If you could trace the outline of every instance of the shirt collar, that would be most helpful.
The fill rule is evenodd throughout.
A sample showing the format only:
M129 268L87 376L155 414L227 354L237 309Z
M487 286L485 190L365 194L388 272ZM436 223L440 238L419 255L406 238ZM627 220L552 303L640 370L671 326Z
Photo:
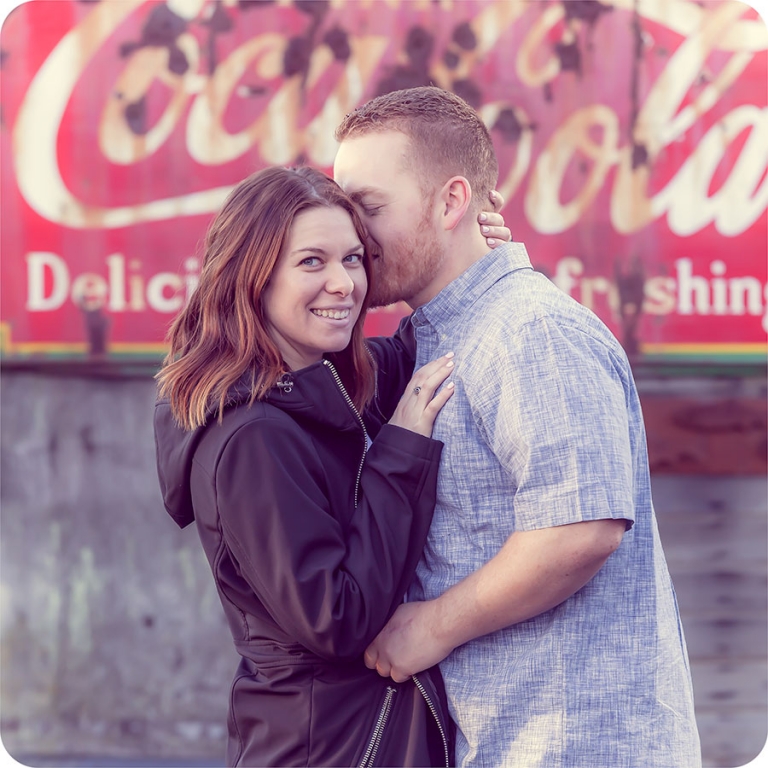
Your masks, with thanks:
M445 287L430 301L416 310L412 316L412 323L416 327L428 324L435 326L449 324L458 317L500 279L513 271L533 268L523 243L509 242L494 248Z

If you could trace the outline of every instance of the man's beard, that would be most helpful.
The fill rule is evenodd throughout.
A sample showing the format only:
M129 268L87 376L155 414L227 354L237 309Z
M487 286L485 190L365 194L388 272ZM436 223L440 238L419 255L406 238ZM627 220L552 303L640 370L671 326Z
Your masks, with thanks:
M411 299L421 293L435 277L444 257L443 250L438 245L435 238L431 233L431 222L427 210L415 234L389 248L386 254L373 261L373 286L371 291L370 308L383 307L401 300L411 304Z

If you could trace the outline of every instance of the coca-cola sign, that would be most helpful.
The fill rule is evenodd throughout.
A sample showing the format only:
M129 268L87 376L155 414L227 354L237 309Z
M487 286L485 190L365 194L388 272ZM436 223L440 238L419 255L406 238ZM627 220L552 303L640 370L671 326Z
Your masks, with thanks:
M160 354L167 325L196 285L201 244L209 219L236 182L264 165L310 163L330 172L336 148L332 131L345 113L377 93L431 82L457 92L475 107L489 126L500 160L499 188L507 202L503 212L516 240L524 241L535 265L566 292L596 311L632 353L643 358L760 359L766 352L766 255L768 251L768 28L757 12L744 3L683 0L440 0L340 0L248 1L35 0L13 10L2 29L2 353L6 357ZM369 316L370 332L389 331L404 312L400 305Z

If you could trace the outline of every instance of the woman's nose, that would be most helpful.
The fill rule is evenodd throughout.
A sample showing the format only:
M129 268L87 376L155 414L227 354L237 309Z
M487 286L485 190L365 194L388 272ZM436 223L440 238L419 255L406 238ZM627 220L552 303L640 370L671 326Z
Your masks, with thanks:
M326 283L326 290L330 293L335 293L344 296L349 295L354 289L354 282L345 267L341 264L329 265L329 271Z

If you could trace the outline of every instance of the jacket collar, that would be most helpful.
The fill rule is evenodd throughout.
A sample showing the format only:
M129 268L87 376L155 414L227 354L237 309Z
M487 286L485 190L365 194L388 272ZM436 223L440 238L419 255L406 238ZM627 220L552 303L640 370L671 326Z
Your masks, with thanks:
M348 395L334 366L330 361L322 360L305 368L283 374L277 384L268 391L264 400L268 403L288 413L301 416L302 420L314 423L319 427L324 426L335 429L348 430L360 430L360 424ZM230 391L229 407L247 404L251 396L250 377L247 373Z

